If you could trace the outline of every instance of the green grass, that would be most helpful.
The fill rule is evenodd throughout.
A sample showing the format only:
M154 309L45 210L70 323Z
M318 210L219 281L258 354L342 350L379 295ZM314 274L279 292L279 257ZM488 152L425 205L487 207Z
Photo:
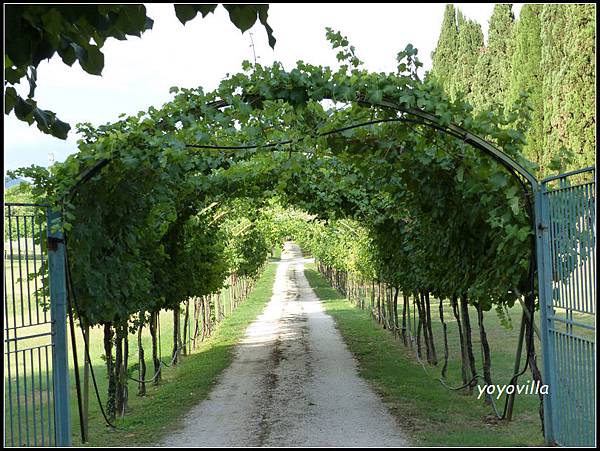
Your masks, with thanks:
M269 260L272 262L277 262L281 260L281 258L282 248L280 244L279 246L275 246L273 249L272 255Z
M89 424L89 446L130 446L156 443L164 433L176 427L179 420L190 408L205 398L217 377L230 364L232 348L242 336L247 326L261 311L271 295L277 265L269 264L249 297L232 312L228 302L228 289L223 292L225 319L216 328L211 336L203 342L199 342L199 346L176 367L163 369L162 380L158 386L147 384L147 397L137 396L137 383L130 381L128 385L129 390L128 409L124 420L117 420L116 430L106 427L97 403L90 377ZM90 354L102 403L106 402L107 381L105 364L103 358L103 332L99 326L90 330ZM71 345L69 336L69 354L73 445L81 445L80 430ZM172 346L173 312L162 311L160 317L160 334L163 360L168 362ZM147 370L146 378L152 377L153 369L151 358L151 337L146 327L142 336ZM138 362L137 335L130 334L129 339L129 368ZM83 340L78 327L76 333L80 375L83 379ZM22 346L32 346L46 343L49 339L42 337L27 340ZM36 379L40 374L42 382L47 378L44 367L42 371L36 371ZM9 418L11 414L8 401L5 405L5 418ZM38 331L49 326L44 325L26 329ZM16 396L13 392L13 409L16 414ZM5 358L5 386L7 381L7 362ZM23 374L23 364L19 362L20 374ZM17 325L21 323L18 311ZM133 371L133 377L138 377L137 371ZM5 428L10 427L9 422L5 421ZM12 362L13 378L15 366Z
M391 413L395 415L414 443L421 446L542 446L543 442L538 413L539 400L536 396L522 395L516 398L512 423L498 423L493 419L492 409L474 396L468 396L445 388L433 378L438 377L441 365L428 368L430 375L426 374L410 349L404 347L402 342L370 318L369 313L356 307L328 284L315 269L314 265L307 265L305 272L310 284L323 303L326 310L334 319L349 348L359 361L361 376L370 382L380 395ZM514 365L514 355L519 325L519 308L510 311L514 326L512 330L507 330L501 325L493 312L487 314L484 321L492 352L492 375L495 384L508 384ZM448 371L448 381L454 385L460 385L460 361L456 328L450 309L446 308L445 318L448 325L450 363ZM443 339L441 335L441 326L437 320L437 306L432 304L432 319L438 358L443 358ZM473 347L480 369L479 342L475 314L471 318L473 329ZM532 379L528 370L518 382L525 382ZM502 397L497 404L501 411L504 405Z

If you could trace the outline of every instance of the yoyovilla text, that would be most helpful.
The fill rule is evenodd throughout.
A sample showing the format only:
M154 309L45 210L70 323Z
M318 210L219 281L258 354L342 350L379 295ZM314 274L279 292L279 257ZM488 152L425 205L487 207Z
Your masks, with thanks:
M521 395L521 394L532 395L537 395L541 394L544 395L548 394L548 384L540 384L540 381L527 381L527 384L518 384L490 385L478 386L479 393L478 398L479 399L485 394L492 396L492 395L497 394L496 398L499 399L503 393L510 395L514 393Z

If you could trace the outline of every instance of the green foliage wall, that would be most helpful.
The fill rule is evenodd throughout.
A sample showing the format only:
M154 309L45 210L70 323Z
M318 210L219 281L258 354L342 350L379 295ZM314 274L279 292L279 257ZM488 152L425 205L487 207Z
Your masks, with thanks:
M544 148L551 154L546 156L547 161L561 157L557 154L563 146L573 153L573 161L561 164L567 168L576 168L593 164L595 152L595 66L595 36L595 5L544 5L541 16L541 38L542 42L541 63L541 70L544 75L542 93L544 99L543 122Z
M447 5L436 50L432 54L433 65L430 75L453 100L460 91L476 111L486 111L496 107L508 111L520 98L522 93L528 93L529 122L521 124L528 140L523 153L539 166L538 175L543 176L592 165L595 158L595 51L595 5L557 4L527 4L522 7L519 19L515 21L511 4L496 4L490 18L488 38L484 45L477 35L477 24L467 19L453 5Z
M541 38L541 16L543 5L533 5L527 4L522 7L519 19L515 24L514 37L514 50L512 58L512 69L510 77L509 91L507 97L508 104L512 104L518 99L521 92L528 92L531 109L531 122L526 134L527 144L524 148L525 155L530 159L537 162L542 167L547 167L543 149L543 116L543 99L542 90L543 74L541 68L542 43Z

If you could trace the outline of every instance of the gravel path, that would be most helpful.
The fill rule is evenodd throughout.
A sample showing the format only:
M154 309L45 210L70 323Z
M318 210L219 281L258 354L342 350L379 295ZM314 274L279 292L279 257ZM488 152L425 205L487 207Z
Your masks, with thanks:
M234 361L223 373L208 398L192 409L184 420L183 428L164 439L163 446L408 446L406 437L371 388L358 376L356 362L346 347L330 316L324 313L321 303L310 287L303 273L303 261L299 247L287 242L277 270L273 296L262 314L249 327L243 340L236 348Z

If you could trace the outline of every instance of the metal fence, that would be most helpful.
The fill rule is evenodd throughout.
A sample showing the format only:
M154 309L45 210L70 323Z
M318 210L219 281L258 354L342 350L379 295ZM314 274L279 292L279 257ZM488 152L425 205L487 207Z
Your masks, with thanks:
M545 410L549 411L546 423L547 433L558 445L573 446L595 446L595 324L596 302L595 277L595 168L589 168L542 180L542 208L543 222L548 229L544 250L551 263L546 265L544 279L544 297L541 301L542 326L547 348L544 357L544 366L549 392Z
M4 263L4 338L5 446L58 446L70 444L70 414L68 408L68 385L65 306L64 288L64 260L61 255L62 249L56 246L49 250L47 246L48 238L60 239L60 235L50 233L49 223L51 214L47 206L28 204L5 204Z

